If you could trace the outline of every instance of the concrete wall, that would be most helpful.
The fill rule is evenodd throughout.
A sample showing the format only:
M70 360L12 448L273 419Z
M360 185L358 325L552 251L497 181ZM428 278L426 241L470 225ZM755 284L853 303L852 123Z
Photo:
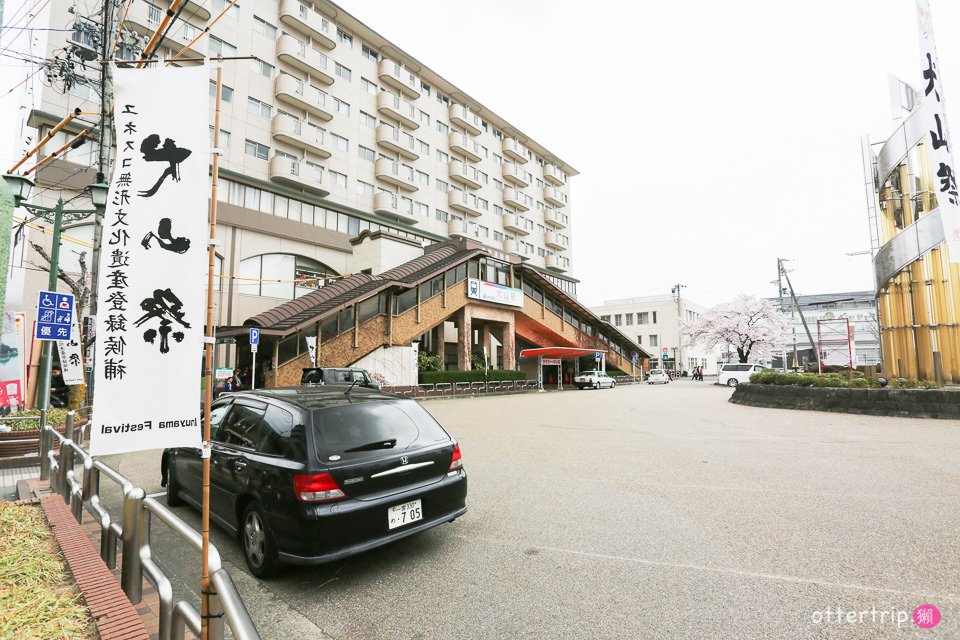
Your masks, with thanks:
M414 345L406 346L380 347L351 365L357 367L365 369L371 373L379 373L385 380L387 386L410 386L418 384L417 353L418 349Z
M770 385L747 384L738 386L730 399L732 403L752 406L887 416L960 420L960 389L941 389L933 390L911 389L868 389L828 388Z

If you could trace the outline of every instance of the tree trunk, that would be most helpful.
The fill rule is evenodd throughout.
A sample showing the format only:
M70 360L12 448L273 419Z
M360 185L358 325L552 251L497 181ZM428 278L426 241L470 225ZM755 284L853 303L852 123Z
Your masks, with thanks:
M739 358L739 363L748 363L749 351L745 351L738 346L737 351Z

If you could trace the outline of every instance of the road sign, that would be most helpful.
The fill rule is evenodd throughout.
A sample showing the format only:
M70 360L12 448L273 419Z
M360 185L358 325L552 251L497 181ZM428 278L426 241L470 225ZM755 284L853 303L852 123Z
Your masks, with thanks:
M665 348L662 348L662 358L665 360L669 359L669 350L667 347L663 347Z
M71 337L71 329L73 320L74 302L74 295L40 290L38 294L36 331L35 338L39 340L62 341L69 341Z
M258 349L258 344L252 344L251 347L251 353L257 353Z
M249 339L250 345L254 346L259 344L260 330L259 328L251 328L249 331Z
M595 359L598 363L599 362L602 360L602 353L600 352L595 352Z

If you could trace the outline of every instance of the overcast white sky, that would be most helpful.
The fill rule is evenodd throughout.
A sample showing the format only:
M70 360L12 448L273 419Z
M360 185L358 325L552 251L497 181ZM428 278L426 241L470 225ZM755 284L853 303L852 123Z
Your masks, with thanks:
M690 299L711 305L741 292L775 296L776 257L796 258L791 275L799 294L872 288L870 257L846 258L844 253L869 249L859 136L868 133L879 142L893 131L886 74L893 73L918 86L921 70L914 0L776 0L585 2L573 0L489 0L469 3L444 0L339 0L342 6L581 171L570 183L575 268L581 300L593 306L611 298L670 293L672 283L684 283ZM960 2L930 0L949 114L960 108ZM512 68L518 55L531 62L524 70Z
M863 132L880 141L893 131L886 74L893 73L918 86L921 71L914 0L776 0L585 2L573 0L481 0L469 3L444 0L339 0L346 9L577 168L582 174L571 181L574 275L581 280L580 299L591 306L612 298L669 293L672 283L685 283L687 297L708 305L744 292L775 296L776 257L790 258L798 294L872 288L870 257L846 258L844 253L869 249L859 139ZM948 115L960 109L960 3L931 0ZM0 99L3 157L8 157L11 95ZM0 59L1 92L13 84L14 60ZM518 57L530 62L524 69L513 68ZM7 0L7 14L23 0Z

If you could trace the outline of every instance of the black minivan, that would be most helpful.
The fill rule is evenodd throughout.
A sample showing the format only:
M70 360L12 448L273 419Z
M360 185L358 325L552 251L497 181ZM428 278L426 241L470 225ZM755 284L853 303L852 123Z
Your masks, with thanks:
M333 561L374 548L455 519L466 512L467 481L458 444L418 402L360 387L321 386L260 390L236 393L215 402L211 408L210 518L240 538L249 570L257 577L268 577L280 563L315 564ZM199 509L202 495L202 462L200 449L178 448L163 452L168 504L175 506L185 501Z

